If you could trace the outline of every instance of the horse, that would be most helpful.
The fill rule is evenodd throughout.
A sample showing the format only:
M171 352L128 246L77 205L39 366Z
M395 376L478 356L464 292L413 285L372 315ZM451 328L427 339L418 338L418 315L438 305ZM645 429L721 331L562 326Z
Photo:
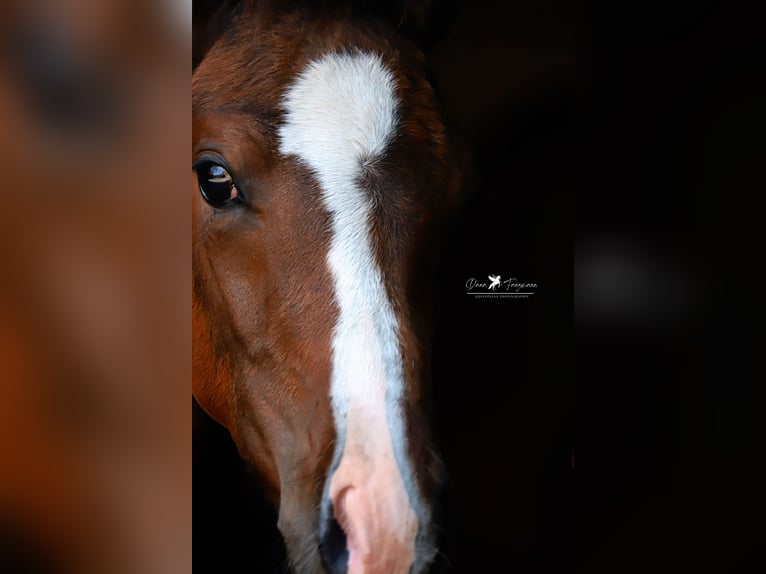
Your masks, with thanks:
M350 2L310 3L253 1L223 6L211 20L192 73L192 346L193 396L202 408L229 431L242 459L256 473L264 493L278 514L277 527L285 543L290 570L299 573L400 574L434 572L443 554L445 469L438 454L429 420L432 389L429 358L433 313L431 293L443 229L459 202L462 178L456 143L446 128L422 52L397 20Z

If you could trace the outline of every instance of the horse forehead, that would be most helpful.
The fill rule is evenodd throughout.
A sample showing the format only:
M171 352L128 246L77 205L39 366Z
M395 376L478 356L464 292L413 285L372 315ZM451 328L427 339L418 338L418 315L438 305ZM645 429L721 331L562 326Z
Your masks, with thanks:
M275 16L254 11L241 18L222 39L214 45L200 64L194 75L192 87L194 107L236 109L249 112L269 121L274 129L281 122L283 94L307 68L318 61L326 61L327 56L365 52L390 53L390 47L387 40L365 22L353 21L330 14L321 19L307 19L298 13L288 11ZM336 73L344 66L340 62Z
M362 176L372 160L383 155L396 129L398 103L394 76L376 53L357 51L352 53L330 53L310 62L286 90L282 102L284 117L279 130L280 150L284 153L297 155L313 169L325 188L338 187L337 183Z

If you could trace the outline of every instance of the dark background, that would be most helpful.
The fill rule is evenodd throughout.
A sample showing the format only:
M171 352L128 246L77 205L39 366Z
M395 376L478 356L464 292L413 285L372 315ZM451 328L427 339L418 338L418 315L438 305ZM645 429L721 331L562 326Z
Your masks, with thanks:
M454 481L456 508L456 544L452 561L455 572L546 572L572 569L574 558L574 522L572 453L574 437L571 337L572 333L573 135L576 49L574 4L557 1L537 2L457 2L450 32L430 51L435 84L444 102L446 115L473 150L475 188L446 244L437 291L439 312L434 347L434 379L437 427L447 467ZM465 294L465 280L473 276L483 282L489 273L539 284L530 299L476 299Z
M764 188L764 82L763 33L754 7L744 2L647 2L636 3L586 3L581 12L576 114L578 124L575 281L577 436L577 564L582 572L746 572L755 571L757 509L754 429L756 403L752 383L764 380L755 342L760 321L761 214L754 203Z

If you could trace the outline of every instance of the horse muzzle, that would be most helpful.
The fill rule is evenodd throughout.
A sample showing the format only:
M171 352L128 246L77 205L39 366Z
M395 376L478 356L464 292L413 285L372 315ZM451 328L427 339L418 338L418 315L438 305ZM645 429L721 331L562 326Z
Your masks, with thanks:
M425 503L422 496L413 496L413 481L403 479L393 455L375 458L365 457L365 451L355 452L352 448L330 476L322 502L319 533L321 557L330 574L420 574L442 570L434 564L436 556L443 554L445 523L445 507L444 486L448 483L443 468L439 463L438 492L432 492Z

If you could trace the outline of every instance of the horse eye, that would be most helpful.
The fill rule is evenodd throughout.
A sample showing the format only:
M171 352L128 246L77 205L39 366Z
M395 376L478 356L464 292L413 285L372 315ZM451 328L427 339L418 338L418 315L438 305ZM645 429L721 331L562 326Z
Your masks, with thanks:
M224 166L211 162L205 162L196 168L200 191L202 196L211 206L218 207L222 207L227 204L240 201L239 193L231 175Z

